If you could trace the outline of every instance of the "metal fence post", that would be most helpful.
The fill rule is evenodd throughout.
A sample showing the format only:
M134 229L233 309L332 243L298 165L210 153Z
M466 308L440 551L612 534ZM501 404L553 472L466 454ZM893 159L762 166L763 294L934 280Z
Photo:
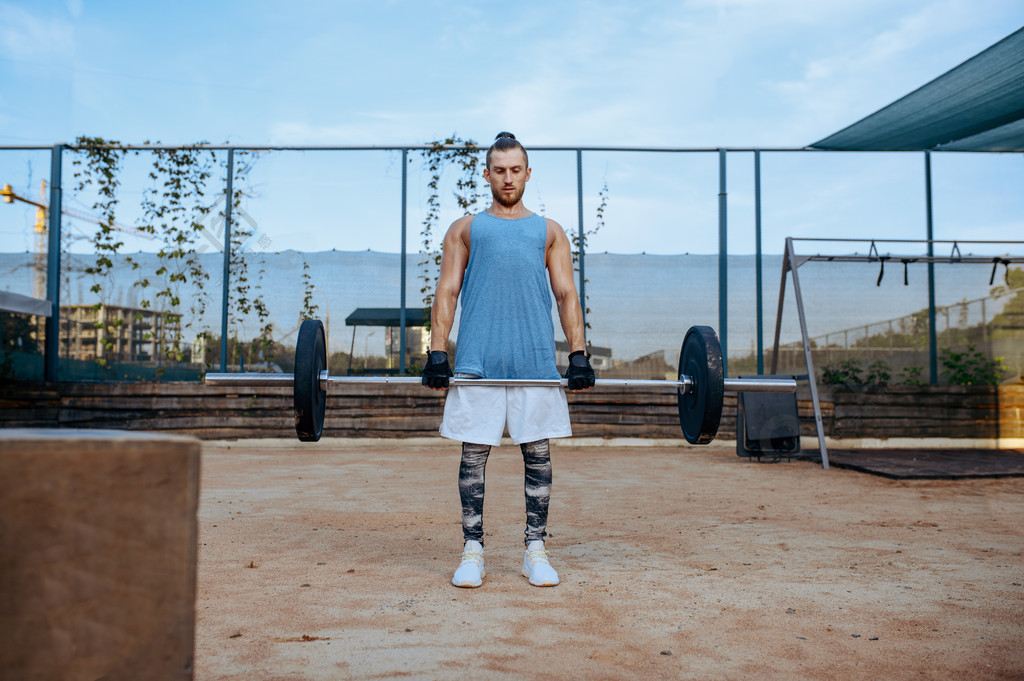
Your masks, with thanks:
M228 148L227 153L227 167L225 212L223 247L223 271L221 335L220 354L220 372L224 374L227 370L227 356L230 272L231 248L231 220L233 205L233 148Z
M762 257L761 193L760 151L754 150L755 224L756 314L756 336L757 370L758 375L764 375L763 342Z
M579 266L579 294L584 332L586 335L586 326L587 322L586 315L587 311L586 307L585 276L585 237L583 211L583 191L582 168L582 149L576 149L577 173L578 195L578 224L579 256L578 260Z
M406 370L406 330L407 320L406 301L407 235L407 150L402 148L402 185L401 210L400 289L400 354L399 373L404 374Z
M934 385L938 383L937 350L935 295L935 283L934 264L930 259L934 255L933 234L933 213L930 151L924 151L925 167L925 177L926 211L927 252L929 260L927 264L928 280L928 311L929 333L929 382Z
M48 220L47 273L46 283L47 297L51 304L51 313L45 323L44 381L55 382L59 380L60 329L60 275L62 195L61 181L62 173L62 152L65 145L57 144L51 150L51 170Z
M727 212L726 149L719 149L719 187L718 202L719 224L719 335L722 352L722 365L723 375L728 375L727 370L728 345L727 338L727 272L728 268L727 253Z

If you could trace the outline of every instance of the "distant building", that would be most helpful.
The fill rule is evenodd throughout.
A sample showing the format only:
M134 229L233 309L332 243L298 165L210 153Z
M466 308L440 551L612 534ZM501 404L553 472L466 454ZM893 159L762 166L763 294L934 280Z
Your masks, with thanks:
M144 309L105 305L76 305L61 307L60 329L60 350L63 357L76 360L88 360L105 359L112 361L145 363L150 362L160 363L164 359L163 346L170 339L180 336L180 324L167 324L163 312ZM186 343L182 349L186 354L185 362L190 361L192 346ZM41 333L44 320L37 317Z

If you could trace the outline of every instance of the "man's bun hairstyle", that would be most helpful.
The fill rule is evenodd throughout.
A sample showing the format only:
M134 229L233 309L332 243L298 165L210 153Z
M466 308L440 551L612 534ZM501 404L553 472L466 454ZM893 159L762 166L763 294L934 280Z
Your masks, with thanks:
M501 151L506 151L517 148L522 150L528 168L529 167L528 154L522 144L518 141L513 133L505 131L497 133L494 142L487 151L486 158L486 167L490 168L492 152L496 150Z

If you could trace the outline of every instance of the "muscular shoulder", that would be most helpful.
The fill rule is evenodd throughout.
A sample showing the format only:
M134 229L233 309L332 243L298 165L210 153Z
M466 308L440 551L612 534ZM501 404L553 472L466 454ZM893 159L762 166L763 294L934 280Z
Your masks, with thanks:
M467 215L462 217L461 217L454 221L451 226L451 229L468 229L472 223L476 216L474 215Z
M554 220L547 218L545 218L547 225L547 235L546 244L548 248L561 241L568 241L564 230L560 224Z
M460 241L468 247L470 242L470 228L475 216L469 215L460 218L454 221L445 236L445 242L456 241Z

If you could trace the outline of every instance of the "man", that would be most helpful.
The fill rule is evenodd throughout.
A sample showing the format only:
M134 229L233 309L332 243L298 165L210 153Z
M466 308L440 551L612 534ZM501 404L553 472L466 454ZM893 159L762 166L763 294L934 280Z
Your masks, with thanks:
M555 363L554 331L551 316L551 293L555 299L562 328L571 350L566 375L570 391L593 387L595 378L586 353L581 309L574 282L570 245L560 224L527 211L521 200L531 174L527 152L511 133L501 132L487 152L484 177L490 185L494 201L486 211L454 221L444 238L440 277L432 308L430 351L422 382L433 389L448 389L450 370L446 350L460 295L462 304L454 376L470 378L544 379L559 378ZM447 398L440 434L463 443L459 479L464 539L462 562L451 580L456 587L479 587L485 576L483 550L484 469L491 447L499 445L504 428L521 448L525 465L526 526L523 574L534 586L555 586L560 582L544 548L551 483L551 468L548 438L571 436L567 403L562 387L453 386Z

